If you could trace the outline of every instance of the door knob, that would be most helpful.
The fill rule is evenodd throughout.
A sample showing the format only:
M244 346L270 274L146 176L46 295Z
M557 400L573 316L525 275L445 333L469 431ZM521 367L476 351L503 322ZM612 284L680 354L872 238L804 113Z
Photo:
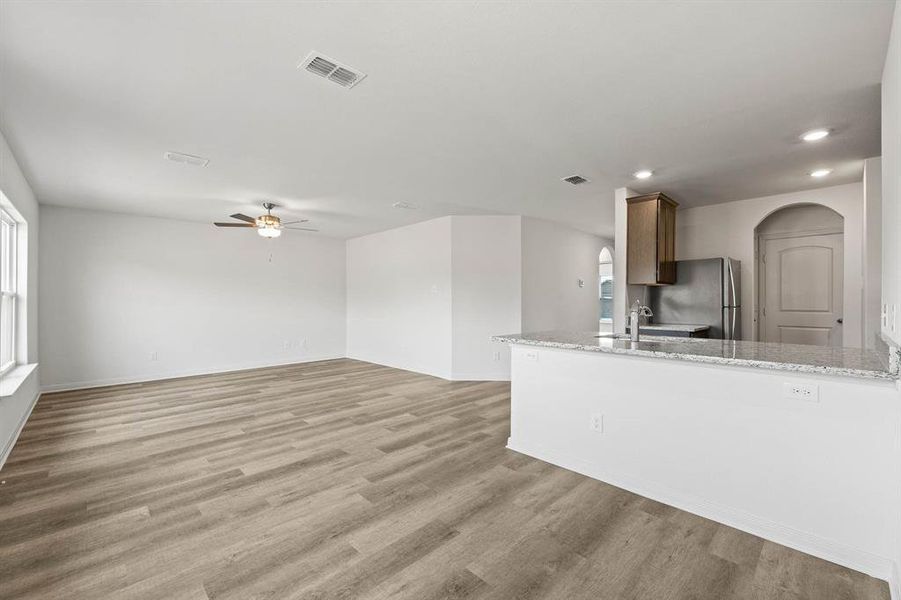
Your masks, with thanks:
M839 318L835 321L839 324L842 324L843 322L843 318Z

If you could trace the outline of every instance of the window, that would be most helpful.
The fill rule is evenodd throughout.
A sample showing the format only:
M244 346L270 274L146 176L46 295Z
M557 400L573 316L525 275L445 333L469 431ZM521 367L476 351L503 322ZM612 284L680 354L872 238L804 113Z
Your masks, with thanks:
M603 325L612 323L613 319L614 294L613 271L613 259L612 252L606 247L599 253L599 303L600 301L599 322Z
M613 280L612 276L601 276L600 281L600 318L602 322L611 321L613 317L613 303L614 297L613 284Z
M16 276L16 238L17 228L16 223L6 211L0 208L0 375L6 372L16 365L16 305L17 301Z

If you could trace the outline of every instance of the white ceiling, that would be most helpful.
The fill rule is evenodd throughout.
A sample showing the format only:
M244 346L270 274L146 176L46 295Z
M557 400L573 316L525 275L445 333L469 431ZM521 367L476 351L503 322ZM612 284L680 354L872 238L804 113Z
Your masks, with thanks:
M603 235L613 234L613 189L626 185L640 191L664 190L688 207L860 180L862 159L879 154L879 88L894 2L763 1L542 3L354 2L4 2L0 5L0 125L41 202L202 221L221 219L237 209L256 215L255 205L268 198L307 218L326 235L349 237L446 214L511 213L548 218ZM313 49L364 71L369 76L350 91L295 67ZM834 128L836 134L816 146L798 142L799 133L819 125ZM192 167L163 160L166 150L209 157L208 167ZM819 165L836 169L830 177L816 182L805 173ZM592 181L577 188L558 179L578 172ZM638 168L654 168L653 179L638 183L629 175ZM397 201L417 204L420 210L392 209Z

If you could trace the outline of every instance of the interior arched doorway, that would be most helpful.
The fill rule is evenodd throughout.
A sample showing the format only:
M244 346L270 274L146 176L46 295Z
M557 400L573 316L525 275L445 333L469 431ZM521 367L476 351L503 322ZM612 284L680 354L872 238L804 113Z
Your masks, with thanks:
M781 208L769 214L755 228L756 257L755 274L757 305L757 339L761 341L829 346L841 346L843 342L844 253L844 217L830 208L817 204L798 204Z
M613 328L614 289L613 270L613 251L608 247L604 247L599 254L598 261L598 273L599 277L598 282L599 306L599 331L604 332L612 332Z

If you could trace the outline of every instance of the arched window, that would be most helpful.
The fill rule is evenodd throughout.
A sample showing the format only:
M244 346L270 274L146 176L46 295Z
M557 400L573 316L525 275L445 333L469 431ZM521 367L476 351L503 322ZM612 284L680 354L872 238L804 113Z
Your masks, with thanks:
M611 324L613 320L614 286L613 279L613 258L611 250L604 246L599 255L599 321L602 325L607 324Z

